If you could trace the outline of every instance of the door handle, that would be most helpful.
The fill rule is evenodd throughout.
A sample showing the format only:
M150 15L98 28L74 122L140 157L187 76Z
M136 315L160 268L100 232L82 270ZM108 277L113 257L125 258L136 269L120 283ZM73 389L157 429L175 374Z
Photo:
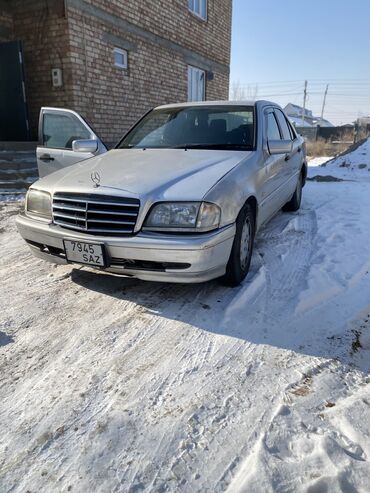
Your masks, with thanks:
M297 152L300 153L301 151L301 147L298 147Z
M287 154L284 159L285 161L289 161L290 157L291 156Z
M54 159L50 154L45 154L41 155L39 159L46 162L51 161L55 160Z

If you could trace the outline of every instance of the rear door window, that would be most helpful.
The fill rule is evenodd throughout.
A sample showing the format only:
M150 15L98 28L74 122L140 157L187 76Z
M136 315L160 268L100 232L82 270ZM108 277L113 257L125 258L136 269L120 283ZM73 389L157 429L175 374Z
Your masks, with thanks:
M268 140L280 140L281 138L278 125L274 114L271 110L267 115L267 136Z
M297 138L297 135L295 130L293 126L290 122L291 121L287 120L288 125L291 136L291 139L294 140Z
M274 111L277 118L282 136L282 139L287 140L292 140L292 138L291 133L289 129L288 124L284 115L279 109L275 109Z

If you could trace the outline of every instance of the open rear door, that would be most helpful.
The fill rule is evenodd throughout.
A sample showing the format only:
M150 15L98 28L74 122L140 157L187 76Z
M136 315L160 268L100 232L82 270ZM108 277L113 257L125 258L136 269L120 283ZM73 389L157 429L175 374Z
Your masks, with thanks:
M97 155L107 152L107 148L91 128L79 114L71 110L65 109L43 107L40 112L39 129L39 144L36 151L38 168L40 178L60 169ZM76 145L76 141L84 140L86 144L84 150L79 150L83 147Z

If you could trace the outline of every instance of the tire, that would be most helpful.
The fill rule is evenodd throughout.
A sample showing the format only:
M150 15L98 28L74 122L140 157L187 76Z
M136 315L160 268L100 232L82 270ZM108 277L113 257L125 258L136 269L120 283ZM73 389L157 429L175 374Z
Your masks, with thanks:
M292 199L283 206L283 211L296 211L300 208L302 195L303 181L303 176L302 171L299 176L299 177L296 189L293 195Z
M244 205L239 214L236 221L236 231L230 257L226 268L226 272L222 280L223 284L234 287L239 285L241 283L248 273L252 256L255 231L255 215L251 205L247 203Z

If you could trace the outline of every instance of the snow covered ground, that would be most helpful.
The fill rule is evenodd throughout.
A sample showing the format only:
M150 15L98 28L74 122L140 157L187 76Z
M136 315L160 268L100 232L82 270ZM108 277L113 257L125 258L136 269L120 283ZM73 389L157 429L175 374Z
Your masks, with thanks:
M157 284L111 276L75 266L56 267L33 258L15 230L14 220L20 204L2 202L0 229L0 492L137 492L141 491L228 492L369 492L370 465L370 141L344 160L351 165L340 167L344 158L310 168L309 176L332 176L344 181L307 182L301 211L279 214L258 235L250 274L240 288L228 289L215 282L190 286Z

